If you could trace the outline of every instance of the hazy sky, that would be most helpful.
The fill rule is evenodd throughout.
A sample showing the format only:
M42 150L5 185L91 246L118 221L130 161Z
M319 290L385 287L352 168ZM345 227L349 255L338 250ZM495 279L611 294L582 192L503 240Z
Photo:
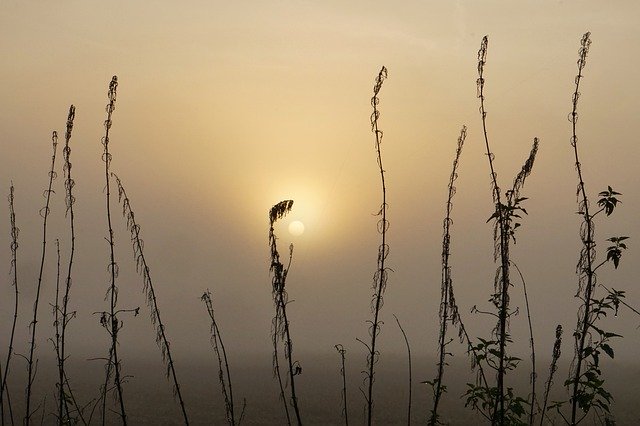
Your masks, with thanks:
M577 308L575 267L579 248L576 185L568 123L579 42L584 31L593 32L580 103L579 141L588 192L593 198L608 185L623 193L623 203L611 218L598 218L597 235L601 255L612 234L632 237L619 269L600 273L600 282L627 291L629 302L638 306L640 181L637 119L640 108L640 34L637 30L640 8L638 1L349 1L162 2L98 1L28 2L3 1L0 7L0 153L0 192L6 195L13 180L20 239L18 268L21 297L18 352L26 352L26 337L40 258L42 190L46 188L52 129L62 135L70 103L77 107L72 143L78 239L70 306L79 313L68 329L72 357L104 356L110 342L93 312L106 309L108 251L101 142L108 84L113 74L120 78L111 138L112 168L122 179L139 222L169 339L178 362L209 353L208 320L199 296L209 287L231 356L269 353L272 306L267 237L269 207L283 199L295 199L294 209L277 230L283 250L293 241L296 248L288 283L293 339L304 365L304 352L327 353L339 342L364 366L364 350L354 339L367 337L371 280L377 256L376 212L380 202L379 180L369 119L373 80L383 64L390 72L380 94L380 128L384 130L383 159L388 178L390 275L383 311L382 352L403 352L392 312L402 320L416 355L435 355L438 326L441 238L447 184L460 126L469 126L457 183L452 240L454 287L471 335L488 337L493 322L468 312L473 305L487 309L493 281L492 229L486 222L493 210L476 97L476 60L482 35L489 34L486 88L489 131L500 185L509 186L537 136L541 145L533 173L523 191L529 216L525 218L512 254L526 277L540 357L550 355L555 324L566 327L565 357L570 357ZM60 164L53 204L39 330L39 353L48 353L55 272L54 238L60 238L64 265L69 245ZM118 215L115 222L121 307L144 306L140 279L135 273L129 237ZM6 205L0 218L0 274L5 277L0 292L0 337L7 342L13 298L9 282L9 225ZM121 347L123 359L156 350L145 307L138 318L125 318ZM640 351L640 319L624 310L606 326L626 337L615 344L618 359L635 359ZM526 320L522 314L511 321L518 356L527 358ZM304 222L307 232L295 238L285 228L292 219ZM519 284L513 290L511 305L525 308Z

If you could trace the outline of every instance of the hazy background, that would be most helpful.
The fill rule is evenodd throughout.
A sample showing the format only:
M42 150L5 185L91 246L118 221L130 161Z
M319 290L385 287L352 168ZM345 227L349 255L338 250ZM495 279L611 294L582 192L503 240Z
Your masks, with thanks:
M561 1L409 1L398 3L367 1L172 2L70 1L52 3L3 1L0 7L0 152L0 182L6 195L13 180L20 239L18 270L21 301L16 352L27 353L27 334L40 259L42 190L46 187L51 154L50 135L56 129L62 138L69 104L77 106L72 149L77 239L70 307L78 312L68 330L72 361L105 355L110 341L93 312L106 310L108 252L101 139L110 76L120 77L111 138L112 168L123 180L139 223L160 306L178 368L211 357L208 318L199 297L209 287L232 360L253 357L270 366L270 322L272 315L267 237L269 207L283 199L295 199L294 209L277 230L283 250L293 241L296 251L288 282L294 349L304 368L306 355L337 357L333 346L339 342L347 348L355 379L366 357L355 337L365 338L378 241L375 213L380 203L379 180L369 119L373 80L383 64L390 70L380 96L380 128L384 130L383 159L388 176L390 275L383 311L382 358L405 353L392 313L401 318L416 358L435 356L438 327L441 238L446 186L461 124L470 128L459 171L452 233L452 261L456 296L471 335L488 337L493 321L468 312L473 305L488 309L494 271L491 226L485 223L493 210L476 97L477 52L482 36L489 34L486 92L489 130L500 184L507 188L528 154L534 135L542 141L534 170L523 191L529 216L525 218L511 255L526 276L539 358L550 356L556 323L565 326L564 359L570 360L577 307L575 266L579 248L576 185L568 123L579 42L585 30L593 33L580 102L579 141L588 192L592 198L609 185L623 194L620 209L610 218L599 217L597 235L601 255L610 235L628 235L630 248L617 271L599 273L600 282L627 291L629 303L639 306L638 274L639 146L635 127L640 109L640 36L637 30L640 6L637 2ZM55 282L55 238L60 239L64 264L68 256L69 234L64 208L61 143L38 328L38 355L51 356L53 286ZM140 278L136 275L125 222L115 217L121 308L144 306ZM120 337L123 362L144 358L161 365L145 306L140 317L127 318ZM5 277L0 293L0 338L5 352L12 311L8 208L1 217L0 274ZM639 318L625 309L605 326L626 337L615 343L616 359L606 365L637 362L640 346ZM526 320L523 315L512 320L515 353L527 360ZM285 230L291 220L303 220L307 232L297 238ZM520 285L512 292L512 305L524 308ZM466 365L461 345L453 347L456 365ZM416 380L431 379L436 370L425 367Z

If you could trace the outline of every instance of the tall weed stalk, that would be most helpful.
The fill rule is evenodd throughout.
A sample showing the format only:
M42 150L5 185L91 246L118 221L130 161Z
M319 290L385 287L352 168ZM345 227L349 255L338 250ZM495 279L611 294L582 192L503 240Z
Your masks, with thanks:
M175 369L174 363L170 349L170 345L165 332L165 326L162 322L156 296L151 277L150 270L145 257L143 249L144 245L143 241L140 237L140 227L136 221L134 213L131 208L130 201L120 180L116 174L111 173L111 176L115 178L118 190L118 197L119 201L122 205L122 214L126 219L127 227L130 232L134 258L136 262L136 269L143 279L143 290L150 313L151 321L156 330L155 340L161 351L162 359L166 366L166 374L167 378L171 377L173 382L173 392L178 401L185 424L188 426L189 422Z
M388 74L387 69L383 66L376 77L371 100L373 111L370 117L371 129L375 136L375 145L377 162L381 179L382 204L377 214L380 218L377 225L377 229L381 236L381 242L378 248L377 263L377 268L373 278L372 288L374 292L371 302L371 309L374 319L367 321L369 327L370 343L366 344L361 340L357 339L368 348L367 360L367 369L365 373L366 394L363 389L366 403L366 413L367 425L371 425L373 421L373 410L374 406L373 389L375 378L375 366L378 362L379 352L376 345L378 336L383 322L380 319L380 311L383 305L383 298L386 288L389 268L384 265L389 252L389 247L386 240L389 223L387 219L387 211L388 205L386 199L385 171L383 167L381 151L383 132L379 129L378 124L380 113L378 109L379 101L378 95Z
M68 306L72 281L72 272L75 250L75 222L73 206L75 202L75 197L73 193L75 182L72 177L71 148L69 144L74 123L75 113L75 108L72 104L69 110L65 135L65 146L63 150L66 196L65 194L66 212L69 218L70 230L70 252L63 299L62 300L62 311L60 329L60 337L59 382L59 413L65 416L59 420L63 423L67 423L71 422L68 404L69 401L74 402L75 400L70 386L65 368L65 363L67 358L66 349L66 330L69 323L76 313L68 311ZM82 418L82 411L76 404L76 411L79 417ZM86 423L83 418L83 423ZM73 419L74 422L78 420Z
M121 325L116 314L121 313L117 309L117 303L118 289L116 285L116 280L118 273L118 268L115 258L115 244L111 216L110 169L112 156L109 151L109 135L112 124L112 115L115 109L118 81L114 75L109 85L108 97L110 101L106 107L107 117L104 123L105 129L105 136L101 139L104 149L102 159L105 164L106 196L106 210L108 229L108 238L110 258L108 269L110 276L110 284L106 295L110 300L109 312L103 312L101 316L101 323L111 336L111 343L106 370L106 378L103 396L103 424L106 408L106 393L112 367L114 371L114 380L117 393L117 400L119 407L119 414L123 425L127 424L126 412L124 403L120 360L118 356L118 333Z
M293 205L293 200L284 200L273 206L269 212L269 241L271 260L270 271L273 275L272 280L272 296L274 301L275 313L272 323L272 335L274 346L274 371L278 378L281 390L281 397L284 393L282 381L279 370L278 351L278 340L284 340L284 356L288 363L290 394L290 399L298 425L302 424L295 384L295 377L303 372L299 361L292 361L293 347L290 331L290 324L287 317L286 308L289 302L287 292L285 288L286 279L290 266L293 253L293 245L290 245L289 264L285 267L280 260L280 255L277 249L277 239L274 229L275 222L285 216L291 209ZM290 424L288 409L284 400L288 423Z
M10 420L12 425L14 424L13 412L7 387L7 379L9 372L11 359L13 352L13 345L18 314L19 298L17 263L17 257L19 229L16 225L16 221L14 205L14 187L12 182L10 188L9 201L10 223L11 231L10 229L11 240L10 249L11 253L10 272L12 279L12 285L14 288L14 312L7 356L4 367L4 371L1 375L0 392L0 408L2 408L1 419L3 425L5 424L4 401L4 395L6 392L7 400L7 409L9 413Z
M443 223L442 261L441 286L441 297L439 309L439 314L440 326L438 348L438 368L437 377L432 381L426 382L434 387L433 406L428 423L434 425L439 423L439 416L438 411L439 403L443 393L446 392L446 386L443 385L444 371L446 363L445 358L448 353L446 347L452 339L447 338L447 330L449 322L457 321L459 317L457 307L454 306L454 302L451 296L452 290L452 278L450 260L451 226L453 222L452 218L453 198L456 192L455 182L458 176L458 167L462 151L466 137L466 126L463 126L458 139L457 146L448 185L448 195L446 205L446 214Z
M520 225L521 215L527 213L521 204L527 198L519 196L521 189L532 170L538 147L538 139L535 138L531 151L521 170L514 180L513 187L502 195L494 165L494 155L491 150L488 135L485 102L485 83L484 74L489 39L485 35L478 53L478 66L477 95L480 101L480 110L483 134L490 172L492 199L496 209L487 222L493 221L494 231L494 261L499 262L494 281L494 292L490 299L498 313L487 313L497 319L492 338L487 340L481 339L475 350L482 353L482 358L488 366L496 371L496 388L483 388L472 385L467 392L467 403L478 409L486 417L494 423L501 425L514 422L520 422L520 417L525 413L523 405L527 403L525 399L515 396L511 387L505 387L505 377L508 371L515 369L520 359L506 354L507 345L511 340L508 328L510 317L517 311L512 311L509 306L510 299L509 290L512 285L510 279L510 242L515 240L515 231ZM474 312L483 312L474 307Z
M211 320L211 343L215 352L218 364L218 374L225 405L225 417L229 425L234 426L241 423L246 405L245 399L241 414L238 420L236 420L233 395L233 390L228 359L220 330L216 320L211 293L208 289L202 296L201 299L204 303L208 314Z
M407 351L408 363L408 393L407 416L407 424L410 426L411 422L412 400L412 391L413 383L411 350L409 341L405 331L400 322L397 316L393 314L395 320L403 336L403 337Z
M348 426L348 413L347 392L346 375L345 360L346 350L342 344L338 344L334 346L340 356L341 360L341 364L340 373L342 381L341 397L342 405L341 413L344 418L345 422L345 426Z
M49 208L51 196L54 192L53 188L53 182L57 176L55 170L55 164L58 141L57 131L52 133L52 141L53 151L51 159L51 165L48 174L49 178L48 189L44 191L44 196L46 200L45 206L40 210L40 214L43 219L43 229L42 227L43 238L41 254L41 259L36 290L36 295L33 308L33 317L30 326L31 336L28 363L28 372L26 394L26 405L24 421L25 426L30 426L32 413L31 407L32 387L37 369L38 360L34 359L36 344L36 331L40 293L41 289L46 255L47 233L47 222L50 210Z
M594 218L603 211L607 216L611 215L619 202L618 196L622 195L610 187L599 193L598 210L592 213L583 176L578 150L577 124L578 118L577 108L580 95L580 85L591 41L589 31L582 36L578 57L578 72L575 78L575 88L572 98L572 110L569 116L572 127L571 145L573 149L578 182L576 195L578 199L578 212L582 219L580 227L580 237L582 245L577 266L578 288L576 295L581 304L578 313L578 320L574 334L575 350L570 376L565 384L570 390L571 415L569 419L563 416L564 420L571 425L576 425L586 418L593 408L598 416L604 415L606 420L610 420L610 405L613 398L603 385L599 354L604 353L610 357L614 358L614 351L610 345L611 339L622 336L602 330L597 323L601 318L614 311L617 316L618 307L624 297L624 291L609 291L605 297L596 297L597 275L596 270L611 260L617 269L623 250L627 249L625 241L628 237L614 237L607 239L611 244L607 249L606 259L597 265L596 258L595 226ZM558 407L562 404L554 404Z

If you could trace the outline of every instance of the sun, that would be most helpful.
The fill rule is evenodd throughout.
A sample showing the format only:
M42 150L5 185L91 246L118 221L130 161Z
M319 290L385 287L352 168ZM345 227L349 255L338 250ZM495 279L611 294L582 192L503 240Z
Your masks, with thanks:
M297 220L296 221L292 221L289 225L288 229L290 233L294 236L299 236L303 234L305 230L305 226L304 225L301 221Z

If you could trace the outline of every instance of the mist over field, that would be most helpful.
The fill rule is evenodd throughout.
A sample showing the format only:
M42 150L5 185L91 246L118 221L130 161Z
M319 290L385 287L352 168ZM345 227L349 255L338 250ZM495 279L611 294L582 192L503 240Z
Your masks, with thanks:
M116 347L125 378L122 390L132 424L181 424L182 418L161 353L169 347L192 424L221 424L226 422L209 315L201 297L209 290L230 363L237 413L247 397L246 424L283 424L283 408L272 366L274 327L281 331L282 369L288 370L284 326L289 323L299 404L306 424L341 424L339 343L346 349L349 413L356 424L366 418L366 369L377 296L381 294L374 409L375 424L406 424L407 382L405 339L394 318L395 314L405 331L414 361L412 422L426 423L433 405L433 387L422 382L436 378L443 302L443 232L449 245L448 269L456 301L446 292L448 310L444 386L440 416L453 425L487 422L465 402L466 382L474 382L465 340L459 341L460 319L471 340L500 338L520 364L503 381L529 399L530 331L535 339L538 399L546 381L558 324L565 330L551 399L568 400L572 391L564 386L583 329L587 355L597 361L589 383L612 394L611 408L619 425L640 424L640 316L639 263L640 152L635 125L640 107L640 42L638 1L600 2L463 0L449 1L270 1L246 3L211 1L108 2L69 0L58 5L4 1L0 6L0 83L0 196L0 298L0 375L12 354L7 382L17 419L22 421L29 354L33 348L33 423L56 424L56 282L70 285L66 349L69 383L82 405L96 398L110 353ZM467 133L455 175L450 221L444 220L456 143L464 124ZM43 221L54 130L58 138L45 245ZM607 313L585 327L583 296L589 279L596 293L588 301ZM505 197L532 154L529 174L514 204ZM74 235L71 231L65 154L72 165ZM501 240L496 211L516 213ZM286 269L286 295L278 296L277 265ZM75 113L68 151L63 150L70 105ZM14 313L14 277L19 297L12 353L9 349ZM109 424L119 424L117 397L110 395ZM286 199L294 202L274 221L269 210ZM118 175L131 204L123 204L116 182L108 172ZM13 245L9 201L11 186L17 239ZM36 296L40 294L34 346L30 346ZM589 226L584 206L600 211ZM510 311L505 319L496 314L501 303ZM500 281L506 264L511 270L510 281ZM389 229L379 224L383 204ZM498 381L494 369L487 369L490 384ZM108 122L108 154L103 144ZM381 292L381 270L388 281ZM496 202L496 184L504 198Z

